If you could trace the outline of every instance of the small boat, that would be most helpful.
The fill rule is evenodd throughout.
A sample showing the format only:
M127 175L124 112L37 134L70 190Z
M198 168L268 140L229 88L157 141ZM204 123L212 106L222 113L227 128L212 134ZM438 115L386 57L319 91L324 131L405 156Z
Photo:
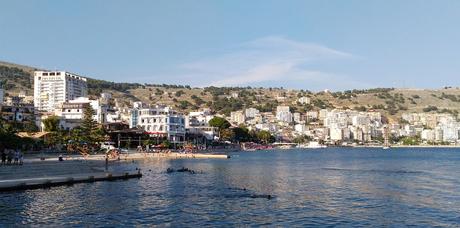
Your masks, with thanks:
M318 149L327 148L327 146L325 145L319 144L321 143L314 141L312 141L307 144L300 144L296 147L298 148L313 149Z
M390 146L384 146L382 149L386 150L390 149Z

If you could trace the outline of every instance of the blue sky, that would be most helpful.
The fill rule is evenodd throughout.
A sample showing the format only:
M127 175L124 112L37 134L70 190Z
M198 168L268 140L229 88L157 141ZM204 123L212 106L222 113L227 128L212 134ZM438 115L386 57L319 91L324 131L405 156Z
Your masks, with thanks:
M271 86L315 90L329 89L340 90L357 88L384 87L438 88L445 86L459 86L460 58L460 1L300 1L236 1L175 0L135 1L52 1L40 0L32 1L0 1L0 60L50 69L68 70L85 76L113 81L178 84L188 84L194 86Z

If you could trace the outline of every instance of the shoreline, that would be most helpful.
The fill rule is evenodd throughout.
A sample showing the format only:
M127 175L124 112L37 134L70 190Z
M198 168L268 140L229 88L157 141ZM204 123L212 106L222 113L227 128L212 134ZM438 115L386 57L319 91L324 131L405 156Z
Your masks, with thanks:
M119 160L122 161L132 160L151 159L228 159L232 156L225 154L208 154L202 153L184 154L175 152L167 153L145 153L133 152L135 153L120 154L120 159L110 158L109 161L115 161ZM105 154L96 154L85 157L79 154L76 154L68 156L62 152L64 161L105 161ZM39 156L41 154L36 154L32 157L26 158L24 159L24 163L35 163L51 161L58 161L58 155L62 153L60 153L55 153L51 154L45 154L45 160L41 160ZM51 157L50 155L55 155Z
M390 149L393 148L460 148L460 145L392 145L391 144ZM332 148L336 148L334 147L341 148L381 148L384 146L329 146Z

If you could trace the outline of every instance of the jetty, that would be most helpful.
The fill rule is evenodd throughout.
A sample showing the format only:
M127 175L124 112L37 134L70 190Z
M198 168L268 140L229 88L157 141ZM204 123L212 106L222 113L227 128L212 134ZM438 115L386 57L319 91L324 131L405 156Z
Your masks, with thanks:
M79 174L75 175L62 176L50 177L34 178L22 179L4 180L0 181L0 192L11 191L26 190L42 188L47 188L54 187L58 186L71 185L79 183L88 183L102 181L107 181L124 180L132 178L141 178L142 176L140 170L135 173L128 173L130 172L116 174L108 173L87 174L83 175Z
M106 168L104 160L73 160L58 161L57 158L43 161L33 159L25 161L23 165L0 165L0 192L54 187L56 186L71 185L79 183L86 183L102 181L109 181L124 180L134 178L141 178L143 173L138 169L134 170L134 166L125 165L114 167L114 164Z

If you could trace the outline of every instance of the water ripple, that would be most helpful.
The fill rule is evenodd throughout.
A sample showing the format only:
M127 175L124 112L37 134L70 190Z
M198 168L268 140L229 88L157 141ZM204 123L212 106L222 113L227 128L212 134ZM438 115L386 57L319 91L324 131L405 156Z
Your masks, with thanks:
M329 148L319 152L301 151L291 151L287 152L267 151L248 153L238 153L229 160L158 160L116 165L113 169L124 170L139 166L144 172L144 178L124 181L102 182L10 193L0 193L0 226L111 226L148 226L153 225L181 227L222 226L327 226L356 227L421 226L459 227L460 220L460 153L455 150L443 149L394 149L383 154L381 150L365 149L345 149ZM186 167L192 170L204 171L199 176L186 173L167 174L165 170L170 167ZM270 200L266 198L267 194L273 196Z

